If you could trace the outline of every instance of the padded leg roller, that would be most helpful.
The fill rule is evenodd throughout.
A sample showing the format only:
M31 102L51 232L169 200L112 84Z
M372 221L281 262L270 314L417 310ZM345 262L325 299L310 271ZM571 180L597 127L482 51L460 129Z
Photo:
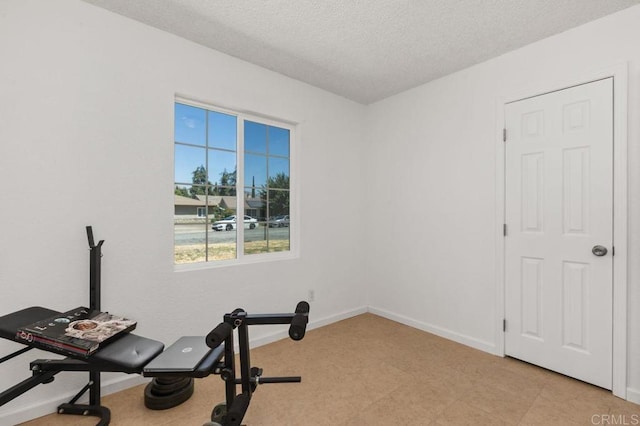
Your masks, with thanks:
M192 395L194 391L194 379L187 377L159 377L154 379L145 387L144 398L144 402L146 407L153 410L162 410L172 408L188 400Z
M294 316L291 321L289 331L289 335L292 340L298 341L304 338L308 321L308 314L310 309L310 305L305 301L300 301L296 307Z
M217 326L206 336L205 341L207 345L211 348L215 348L222 344L225 340L233 331L233 326L227 323L222 322Z

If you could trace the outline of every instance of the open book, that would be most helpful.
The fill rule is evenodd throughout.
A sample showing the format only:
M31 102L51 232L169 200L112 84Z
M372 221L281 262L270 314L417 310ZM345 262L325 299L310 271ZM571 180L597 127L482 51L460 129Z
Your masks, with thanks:
M63 352L75 355L89 356L102 345L119 335L133 330L137 325L136 321L106 313L89 309L85 307L79 307L74 309L40 321L18 328L16 336L17 340L25 341L29 343L35 342L42 346L51 347Z

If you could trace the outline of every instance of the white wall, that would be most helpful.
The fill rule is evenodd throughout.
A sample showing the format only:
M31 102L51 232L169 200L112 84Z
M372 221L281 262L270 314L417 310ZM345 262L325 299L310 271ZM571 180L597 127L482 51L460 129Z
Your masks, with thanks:
M628 397L640 403L640 213L640 51L640 5L616 14L542 41L374 104L368 108L365 129L370 148L366 171L369 191L366 202L371 206L371 223L389 225L400 232L379 232L365 245L371 248L367 262L370 307L373 311L443 335L487 351L495 351L502 334L496 332L498 308L496 304L497 275L496 270L496 168L497 104L499 98L534 87L539 90L541 82L575 81L587 72L597 71L629 61L628 140L629 196L628 299Z
M564 80L629 60L629 355L628 382L630 393L640 402L640 212L640 49L640 5L366 107L75 0L5 0L0 2L0 177L4 185L0 214L0 315L34 304L62 310L87 303L88 252L84 226L93 224L97 239L105 239L103 265L103 308L139 319L138 333L168 343L185 334L206 333L229 310L239 306L255 312L288 310L314 288L317 301L312 304L312 319L317 325L361 311L367 304L377 312L491 352L500 336L496 336L495 173L496 99L544 81ZM224 106L300 122L301 257L296 260L175 273L172 264L173 97L177 93ZM52 411L61 395L72 393L85 378L62 373L53 384L42 386L0 408L0 424L11 424ZM0 390L28 376L28 362L39 354L30 353L0 366ZM252 329L252 336L265 340L279 328ZM21 346L0 340L0 356ZM123 377L117 374L106 381L116 382Z
M0 2L0 177L3 187L0 214L0 315L35 304L64 311L88 302L88 248L84 226L92 224L96 239L103 239L103 309L139 319L138 334L170 343L180 335L207 334L232 308L243 307L250 312L288 312L314 288L316 301L312 305L312 326L365 310L362 233L360 196L350 188L364 188L360 146L365 107L323 91L76 0L4 0ZM301 218L301 254L300 259L186 272L173 272L173 100L176 93L227 107L265 114L299 123L299 169ZM52 411L61 395L75 392L86 375L60 374L54 383L36 388L0 409L0 424L11 424ZM39 355L33 352L0 366L0 390L28 377L28 362ZM265 340L273 333L286 332L286 327L252 327L252 337ZM0 356L22 346L0 340ZM122 374L104 380L118 381Z

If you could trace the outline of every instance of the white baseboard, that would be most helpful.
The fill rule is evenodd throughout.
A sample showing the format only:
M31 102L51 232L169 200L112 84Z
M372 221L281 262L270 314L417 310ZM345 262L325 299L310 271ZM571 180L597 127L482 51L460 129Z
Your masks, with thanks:
M371 313L430 333L482 351L497 355L497 349L495 344L445 329L441 327L415 320L411 318L388 311L370 306L367 310Z
M332 315L318 320L313 320L308 323L307 330L310 330L318 328L346 319L368 312L368 308L364 306L362 307ZM285 330L277 332L251 340L251 347L257 347L271 343L288 337L288 330Z
M627 388L626 395L626 400L630 402L632 402L636 404L640 404L640 390L631 388Z
M439 336L495 355L503 356L497 352L497 348L494 344L471 337L416 320L378 308L373 307L369 307L368 311L373 314L428 332ZM640 404L640 390L631 388L626 388L626 400L636 404Z
M23 406L13 411L0 416L0 425L14 425L56 412L58 406L63 403L67 402L79 391L75 389L64 394L59 394L54 398L28 406ZM103 380L101 390L102 396L107 395L142 384L146 383L151 380L138 375L124 375L107 380ZM338 321L362 314L367 312L367 307L363 307L347 311L333 315L317 320L312 321L307 325L307 330L318 328ZM271 343L288 337L288 330L284 330L251 340L251 347L257 347Z
M496 354L495 344L481 340L437 326L419 321L378 308L364 306L359 308L328 316L318 320L311 321L306 329L310 330L321 327L368 312L439 336L488 353ZM11 425L28 421L49 414L54 413L59 405L71 399L78 390L73 391L26 407L21 407L14 411L0 416L0 425ZM135 375L124 375L103 381L101 395L108 395L141 384L147 383L150 379ZM285 330L251 340L251 347L257 347L277 341L287 337L289 333ZM640 405L640 390L627 388L626 400Z
M48 400L36 403L29 406L24 406L0 416L0 425L14 425L41 417L56 412L58 406L71 400L79 390L75 389L63 394L59 394ZM103 380L101 388L101 395L104 396L145 383L151 380L138 375L131 375L122 373L122 376L116 377L109 380ZM81 403L85 400L85 404L88 399L86 395L78 401Z

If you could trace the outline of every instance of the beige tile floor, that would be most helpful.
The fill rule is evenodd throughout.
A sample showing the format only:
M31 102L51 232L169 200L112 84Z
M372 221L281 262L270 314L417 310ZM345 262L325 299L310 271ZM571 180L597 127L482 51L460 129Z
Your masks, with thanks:
M252 364L264 368L264 376L303 375L303 382L298 384L268 384L260 386L254 394L243 424L250 426L300 425L579 425L640 424L640 406L617 398L608 391L510 358L500 358L371 314L365 314L318 329L309 331L302 342L284 340L251 350ZM144 408L142 385L103 398L103 403L112 410L112 425L201 425L208 420L212 407L224 399L224 386L218 375L196 381L195 395L183 404L170 410L154 411ZM93 425L96 419L52 414L27 423L27 425Z

